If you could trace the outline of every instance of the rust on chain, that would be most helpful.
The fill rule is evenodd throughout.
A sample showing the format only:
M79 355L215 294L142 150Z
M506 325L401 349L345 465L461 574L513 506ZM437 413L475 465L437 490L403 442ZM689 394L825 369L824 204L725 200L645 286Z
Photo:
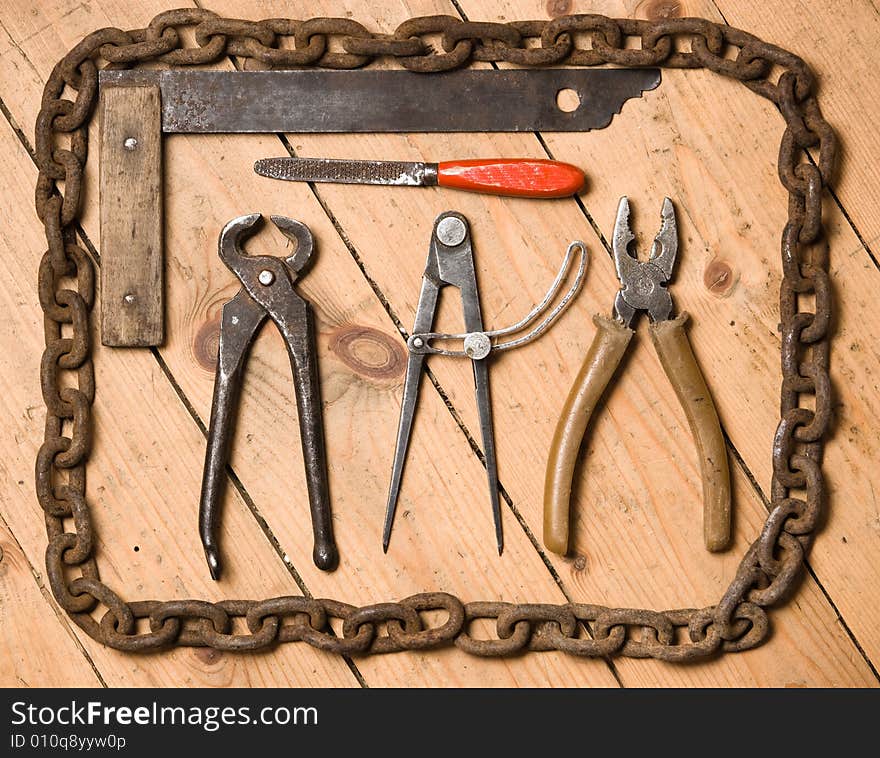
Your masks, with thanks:
M796 586L826 497L820 462L832 408L829 366L831 297L820 201L835 164L836 135L822 116L815 94L815 77L801 58L740 30L696 18L616 19L590 14L560 16L548 21L473 24L448 15L411 18L391 33L373 33L349 18L248 21L225 19L200 8L162 12L143 30L100 29L87 36L55 66L45 86L34 138L39 175L34 201L48 241L39 269L38 292L45 323L45 346L39 374L47 413L44 439L35 463L36 493L45 514L47 533L46 572L55 600L88 635L113 648L142 652L176 645L205 646L221 650L254 650L297 640L337 654L355 655L424 649L450 645L479 656L513 655L527 651L558 650L577 656L630 656L689 662L723 651L742 651L762 643L770 633L766 608L786 598ZM338 601L291 597L212 603L198 600L126 601L101 581L94 557L94 532L86 494L86 465L91 444L94 374L88 319L95 296L92 263L74 235L82 197L88 125L96 106L98 66L128 67L152 61L182 67L212 62L231 54L257 66L356 68L386 56L405 68L426 73L449 70L474 61L510 62L525 66L613 64L634 67L704 68L739 81L777 106L785 121L778 162L779 179L788 191L788 221L781 235L782 282L780 296L782 385L780 418L772 448L771 508L766 522L718 604L706 608L663 611L607 608L582 604L466 603L447 593L421 594L403 600L356 607ZM495 628L488 638L474 633L479 618ZM183 29L193 32L195 46L185 46ZM334 633L329 620L341 620L342 635ZM61 97L69 88L75 99ZM811 299L812 311L801 309Z

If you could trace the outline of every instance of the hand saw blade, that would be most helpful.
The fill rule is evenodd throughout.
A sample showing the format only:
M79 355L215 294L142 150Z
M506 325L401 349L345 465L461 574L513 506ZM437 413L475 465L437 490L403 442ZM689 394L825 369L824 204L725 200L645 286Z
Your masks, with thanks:
M100 72L100 86L159 84L162 104L162 130L167 133L298 133L583 131L606 127L627 100L659 86L660 69L560 69L518 70L463 70L428 75L396 70L336 71L259 71L117 70ZM559 107L556 96L564 89L577 93L579 104L570 112Z

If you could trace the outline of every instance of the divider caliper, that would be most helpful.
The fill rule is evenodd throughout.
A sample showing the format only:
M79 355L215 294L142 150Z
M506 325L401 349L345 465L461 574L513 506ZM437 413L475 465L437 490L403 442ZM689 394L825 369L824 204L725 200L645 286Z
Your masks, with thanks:
M460 213L449 211L438 216L434 225L412 333L407 340L409 354L390 486L383 531L383 550L387 552L409 445L421 379L427 354L467 357L472 361L476 397L498 552L503 552L503 540L487 358L492 351L505 350L525 344L545 331L579 289L586 267L586 249L582 242L571 242L556 278L543 300L518 323L502 329L484 331L476 279L472 244L467 220ZM461 296L465 333L451 334L432 332L440 290L448 285L457 288ZM565 280L575 253L581 255L577 273L571 287L544 319L525 335L505 342L493 343L494 338L520 331L531 324L546 310ZM442 340L461 340L462 350L449 350L436 347L431 343Z

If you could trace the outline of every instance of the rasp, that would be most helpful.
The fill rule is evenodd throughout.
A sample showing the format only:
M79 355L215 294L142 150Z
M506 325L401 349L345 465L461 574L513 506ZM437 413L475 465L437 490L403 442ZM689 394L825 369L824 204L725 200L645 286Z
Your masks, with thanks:
M271 178L292 181L409 186L442 186L490 194L539 198L555 198L573 195L583 188L585 180L583 172L571 164L545 159L475 159L434 163L370 160L350 160L282 157L262 159L255 162L254 169L257 174Z
M465 70L426 75L397 70L333 71L260 71L104 70L99 73L100 86L158 85L161 94L162 130L167 133L346 133L584 131L606 127L627 100L659 86L660 69L568 69L518 70ZM579 101L572 111L561 109L556 98L562 90L573 90Z

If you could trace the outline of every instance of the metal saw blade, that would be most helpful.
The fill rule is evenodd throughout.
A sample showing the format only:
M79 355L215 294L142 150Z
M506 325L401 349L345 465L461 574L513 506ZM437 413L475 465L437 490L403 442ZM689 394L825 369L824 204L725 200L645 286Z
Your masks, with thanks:
M428 75L396 70L335 71L317 70L274 71L106 70L100 72L100 86L156 84L161 88L162 128L165 133L299 133L584 131L606 127L627 100L659 86L660 69L644 69L613 69L463 70ZM575 90L580 101L570 113L559 108L556 97L561 90Z

